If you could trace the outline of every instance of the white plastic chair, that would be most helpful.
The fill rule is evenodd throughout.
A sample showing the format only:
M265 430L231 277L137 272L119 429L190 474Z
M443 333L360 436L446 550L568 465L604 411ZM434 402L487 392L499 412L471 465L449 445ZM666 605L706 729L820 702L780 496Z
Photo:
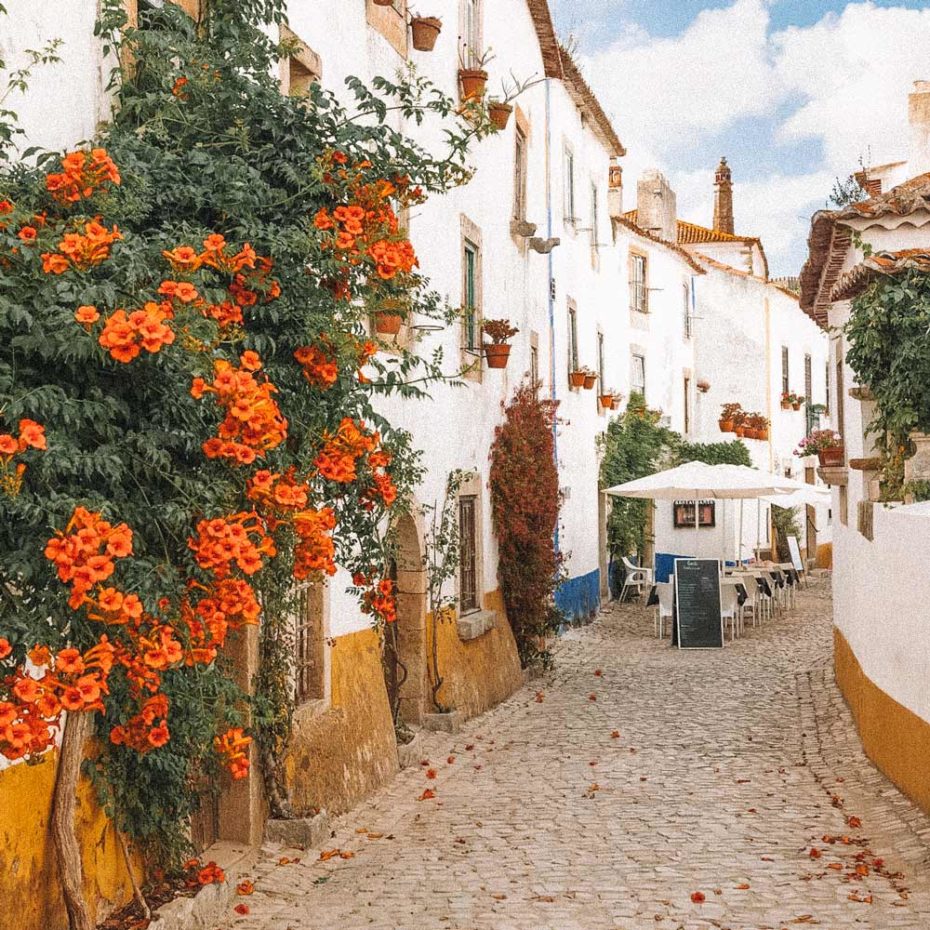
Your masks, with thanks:
M674 613L673 605L674 601L674 587L672 582L660 582L655 584L659 602L654 609L654 631L659 639L664 637L664 628L666 618L672 624Z
M643 585L653 585L653 570L635 565L626 557L622 557L622 564L626 572L619 599L621 603L624 601L627 590L631 588L636 588L638 597L641 593Z
M738 593L736 586L727 584L721 588L722 616L725 627L728 620L729 621L731 634L731 643L735 638L741 623L742 608L739 604Z

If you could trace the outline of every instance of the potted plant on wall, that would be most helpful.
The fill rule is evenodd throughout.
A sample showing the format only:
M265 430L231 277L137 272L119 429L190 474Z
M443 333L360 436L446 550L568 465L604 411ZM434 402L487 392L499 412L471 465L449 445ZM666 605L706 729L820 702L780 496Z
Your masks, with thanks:
M769 428L770 424L768 419L763 414L755 413L749 417L752 434L751 438L764 441L769 439Z
M466 46L460 56L459 78L463 101L479 100L485 93L488 77L485 67L494 57L490 49L479 56L472 58Z
M433 50L442 28L442 22L439 18L431 16L422 16L413 14L410 21L413 47L417 50L427 52Z
M380 335L389 335L396 336L400 331L406 315L407 305L403 299L391 298L383 298L373 313L375 332Z
M844 465L845 452L843 440L839 433L831 429L814 429L805 437L801 440L794 454L800 457L816 454L822 467L839 466Z
M520 331L506 319L493 319L482 322L482 333L492 340L488 343L483 346L488 367L498 369L506 368L512 346L507 342Z
M612 388L602 388L602 392L599 396L599 402L602 408L605 410L613 409L615 401L618 397L618 393Z
M584 386L586 374L586 368L580 367L569 372L569 379L571 387L577 388L581 388Z
M734 432L737 416L743 412L740 403L727 403L722 406L722 411L718 423L720 430L725 433Z
M703 394L707 393L710 389L711 385L710 382L704 379L699 379L696 383L696 387L699 392Z
M502 132L506 127L513 109L512 105L506 101L498 98L490 98L488 102L488 112L490 120L495 129Z
M584 368L584 374L583 387L588 390L593 389L598 379L597 372L589 368Z

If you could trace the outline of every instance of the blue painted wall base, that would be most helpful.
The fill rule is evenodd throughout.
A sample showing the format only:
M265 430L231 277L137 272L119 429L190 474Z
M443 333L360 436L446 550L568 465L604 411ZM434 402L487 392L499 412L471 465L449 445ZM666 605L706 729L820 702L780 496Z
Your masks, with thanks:
M600 570L596 569L588 574L570 579L562 584L555 592L555 601L557 606L570 622L586 621L592 619L596 614L600 605Z

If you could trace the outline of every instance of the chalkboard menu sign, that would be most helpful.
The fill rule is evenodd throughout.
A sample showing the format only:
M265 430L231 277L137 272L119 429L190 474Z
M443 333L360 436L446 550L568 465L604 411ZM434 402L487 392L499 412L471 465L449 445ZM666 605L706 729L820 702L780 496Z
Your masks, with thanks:
M720 562L714 559L675 559L675 586L677 613L678 648L722 648L724 644L720 582Z

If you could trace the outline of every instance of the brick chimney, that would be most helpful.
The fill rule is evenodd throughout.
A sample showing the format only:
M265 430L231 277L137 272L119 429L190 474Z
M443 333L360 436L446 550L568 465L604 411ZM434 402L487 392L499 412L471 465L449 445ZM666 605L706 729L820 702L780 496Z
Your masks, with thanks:
M722 157L715 174L715 189L713 229L734 235L733 199L731 171L725 157Z
M623 214L623 187L622 168L615 156L611 156L609 165L608 186L608 214L613 219L620 219Z
M930 171L930 81L920 80L914 82L914 88L908 98L908 116L910 128L910 141L908 173L912 177Z
M637 225L653 235L672 243L677 242L677 198L666 177L659 170L651 169L643 173L637 184Z

